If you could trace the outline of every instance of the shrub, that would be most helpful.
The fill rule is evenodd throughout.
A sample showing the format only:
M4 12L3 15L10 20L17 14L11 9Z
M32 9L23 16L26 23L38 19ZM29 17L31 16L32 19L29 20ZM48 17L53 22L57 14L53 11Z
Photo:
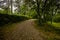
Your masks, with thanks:
M4 14L0 14L0 26L10 23L14 23L22 21L28 19L27 17L23 16L12 15Z
M60 17L55 17L53 21L56 22L60 22Z

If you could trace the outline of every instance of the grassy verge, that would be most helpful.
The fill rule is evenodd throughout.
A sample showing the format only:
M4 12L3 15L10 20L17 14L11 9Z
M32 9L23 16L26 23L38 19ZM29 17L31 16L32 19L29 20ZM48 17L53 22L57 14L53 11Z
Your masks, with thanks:
M52 22L52 25L49 21L48 24L54 26L56 28L60 29L60 23Z
M55 23L49 24L51 23L47 24L49 23L44 24L46 25L40 26L36 23L35 27L41 34L45 39L46 40L60 40L60 29L57 28L60 28L60 23Z
M14 26L18 23L14 23L12 24L8 24L1 27L0 25L0 30L3 31L7 31L14 30L12 29L16 27Z
M16 28L17 23L13 23L13 24L4 25L3 27L0 27L0 39L3 40L5 40L5 37L8 37L5 35L11 34L13 30L14 31ZM2 38L3 38L4 39L2 39Z

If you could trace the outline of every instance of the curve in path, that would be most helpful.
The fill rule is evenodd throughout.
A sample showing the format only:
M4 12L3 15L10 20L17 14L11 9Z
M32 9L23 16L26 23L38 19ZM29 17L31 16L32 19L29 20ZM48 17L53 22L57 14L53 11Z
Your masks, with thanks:
M0 40L43 40L43 37L42 39L41 35L38 30L34 28L34 20L32 18L31 20L27 20L23 22L19 23L15 25L15 29L13 29L13 30L9 32L10 31L6 31L3 36L4 37L1 36ZM3 34L2 31L1 34Z

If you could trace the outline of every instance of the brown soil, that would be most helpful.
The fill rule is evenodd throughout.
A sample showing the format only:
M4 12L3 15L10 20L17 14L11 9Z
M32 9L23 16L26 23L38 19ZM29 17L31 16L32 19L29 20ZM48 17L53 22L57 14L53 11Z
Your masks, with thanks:
M34 23L33 19L29 20L27 20L20 23L16 23L18 24L14 25L14 29L12 26L9 30L9 28L1 28L0 31L0 40L43 40L44 39L41 35L39 31L36 29L35 30Z

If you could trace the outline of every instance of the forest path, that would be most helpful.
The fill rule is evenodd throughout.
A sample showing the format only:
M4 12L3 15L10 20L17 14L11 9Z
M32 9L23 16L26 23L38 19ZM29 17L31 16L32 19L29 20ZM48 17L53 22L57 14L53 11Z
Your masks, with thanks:
M29 19L31 20L27 20L20 23L18 23L15 25L13 26L16 28L9 28L11 29L7 28L3 28L4 30L3 32L1 29L0 34L0 40L43 40L44 39L45 40L41 35L39 31L34 27L34 19Z

